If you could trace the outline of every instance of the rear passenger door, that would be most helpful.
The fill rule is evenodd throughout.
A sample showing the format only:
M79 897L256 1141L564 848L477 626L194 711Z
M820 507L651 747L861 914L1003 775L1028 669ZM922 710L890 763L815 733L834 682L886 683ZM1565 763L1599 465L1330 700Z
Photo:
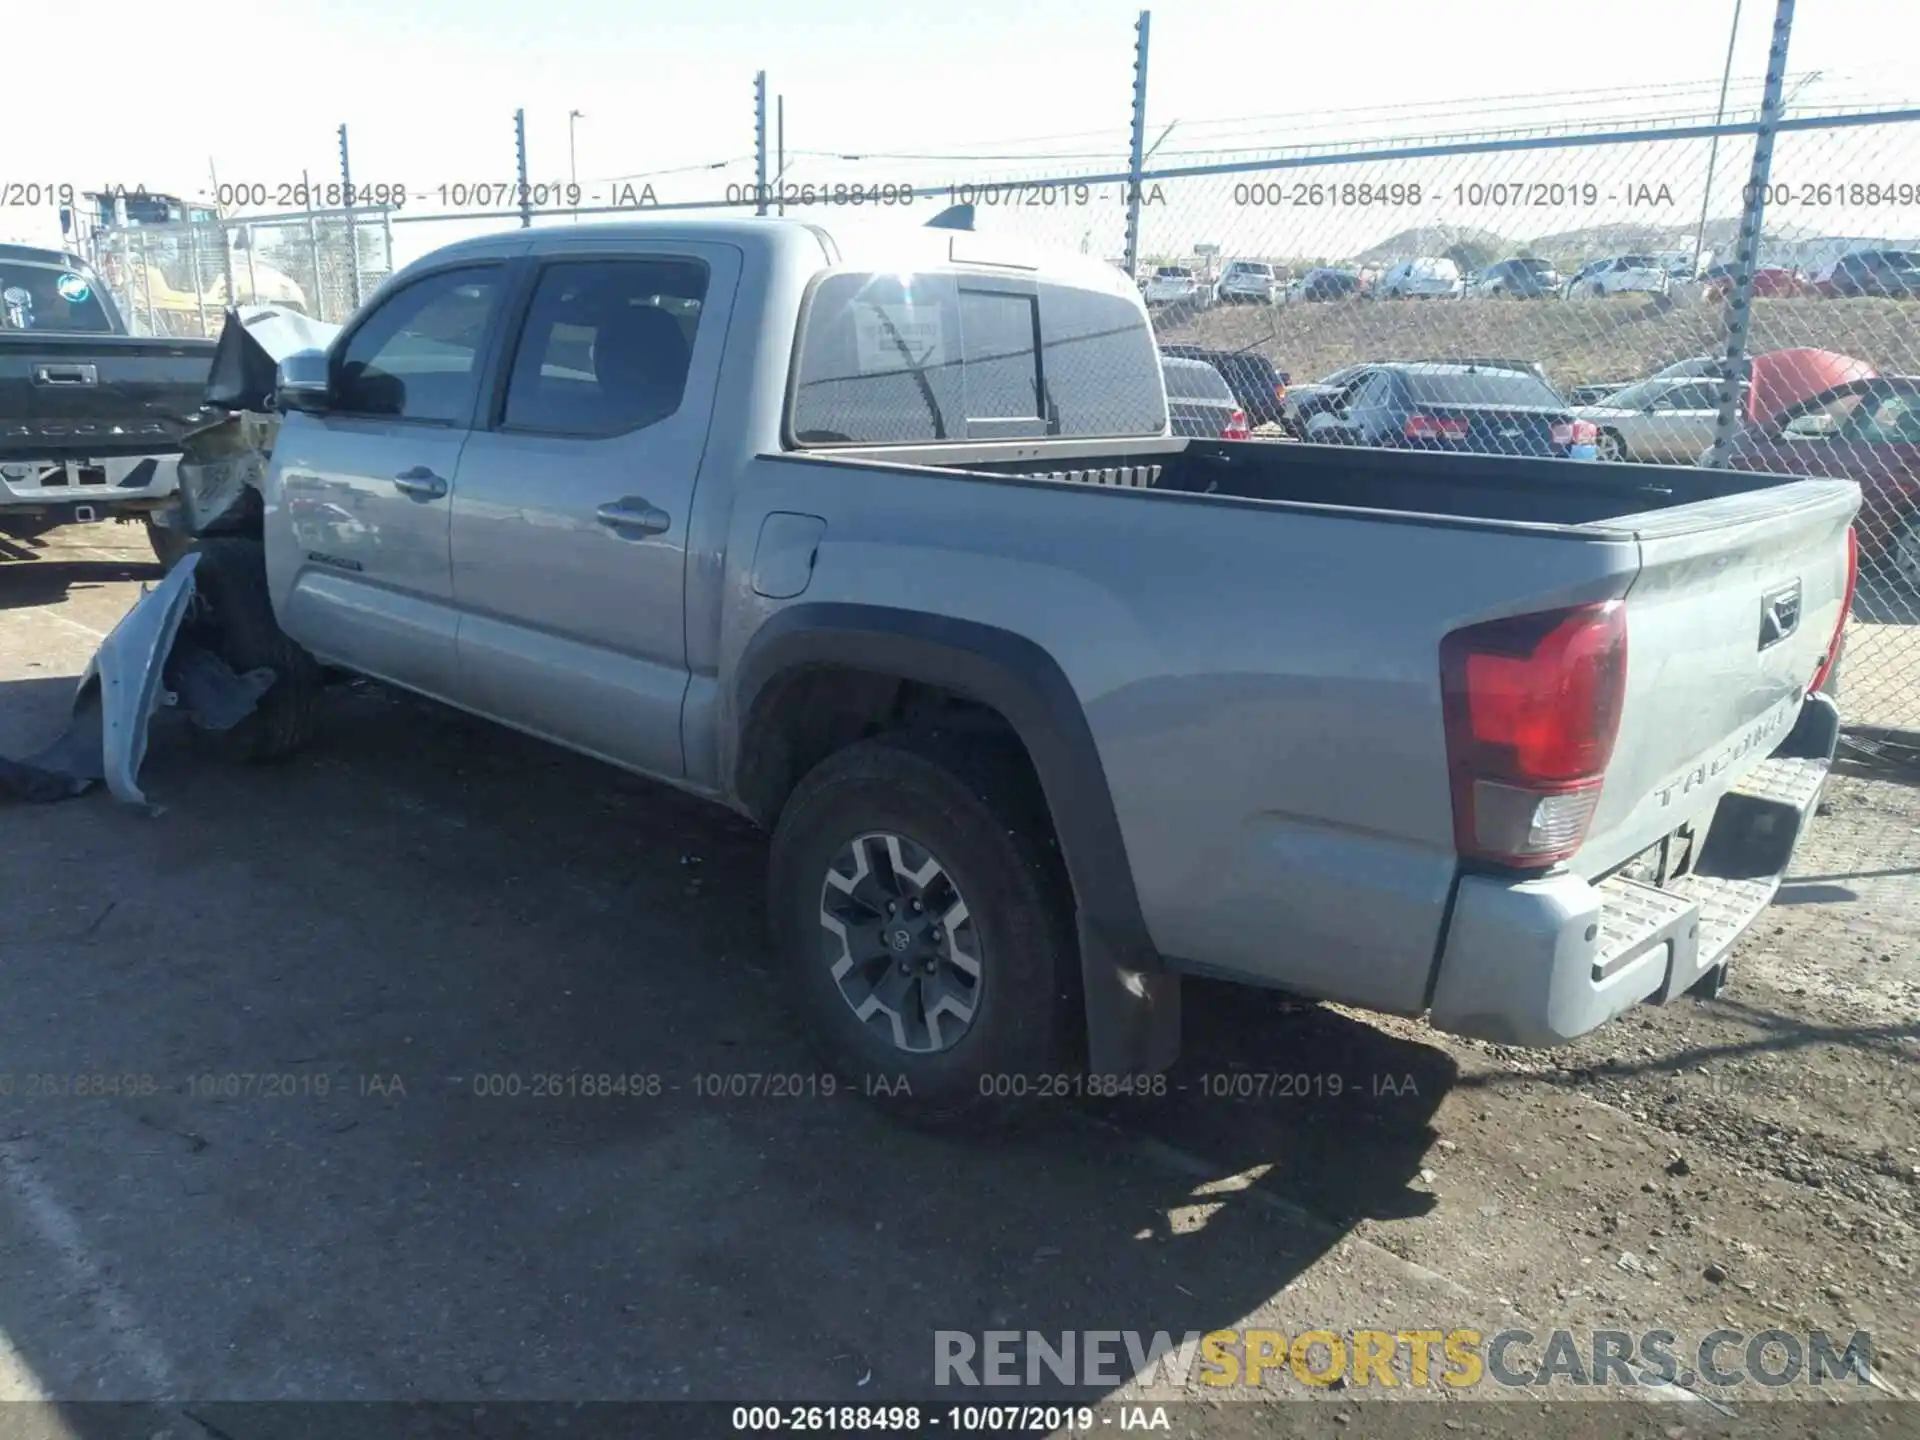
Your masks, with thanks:
M461 702L509 724L648 773L671 777L685 774L679 715L688 682L683 609L688 521L710 418L740 254L724 244L659 242L538 257L522 287L518 323L484 429L476 430L463 457L452 522L453 588L459 611Z

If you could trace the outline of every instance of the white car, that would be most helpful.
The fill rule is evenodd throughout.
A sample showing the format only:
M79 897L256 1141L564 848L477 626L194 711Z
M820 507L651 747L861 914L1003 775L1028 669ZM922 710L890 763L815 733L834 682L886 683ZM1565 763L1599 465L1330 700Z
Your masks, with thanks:
M1412 296L1416 297L1459 296L1464 292L1465 282L1457 262L1445 257L1424 257L1396 264L1387 271L1374 291L1381 298Z
M1578 271L1566 282L1565 298L1599 298L1628 292L1667 294L1673 279L1666 264L1656 256L1641 254L1613 257L1592 262Z
M1652 379L1634 383L1614 393L1598 404L1576 407L1572 414L1596 425L1599 460L1691 465L1713 442L1718 412L1719 383L1709 378Z
M1145 288L1144 301L1151 306L1175 304L1202 304L1211 296L1211 288L1202 281L1191 268L1170 265L1157 267Z
M1267 304L1274 304L1281 294L1281 285L1272 265L1264 262L1235 260L1228 264L1216 287L1216 298L1222 305L1250 301Z

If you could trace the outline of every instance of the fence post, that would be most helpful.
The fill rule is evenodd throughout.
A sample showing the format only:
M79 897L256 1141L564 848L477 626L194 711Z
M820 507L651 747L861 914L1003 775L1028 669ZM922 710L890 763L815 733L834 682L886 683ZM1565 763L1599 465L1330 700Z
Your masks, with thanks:
M755 179L756 214L762 216L768 214L768 148L766 102L766 71L757 71L754 81Z
M208 336L208 318L204 291L197 223L189 218L187 224L188 255L192 276L200 336Z
M346 234L349 263L350 293L353 307L357 311L362 299L362 283L357 242L357 222L354 210L354 200L351 176L347 125L343 122L338 129L343 208L346 213Z
M1745 361L1750 334L1752 292L1762 236L1775 135L1783 110L1783 88L1795 0L1777 0L1759 126L1755 137L1751 171L1743 201L1733 292L1727 302L1730 325L1720 389L1714 441L1704 463L1715 467L1723 465L1739 420L1744 395Z
M315 293L312 298L315 309L315 318L326 322L326 287L322 270L322 255L316 219L314 213L313 196L308 172L303 169L302 190L305 206L310 258L314 276Z
M385 277L391 277L394 271L392 216L392 207L389 205L382 208L381 214L383 234L384 269Z
M144 227L136 230L138 248L141 289L144 300L145 316L148 335L161 334L156 324L151 287L151 275L146 237Z
M521 228L529 228L531 223L530 187L525 127L525 113L523 108L515 111L515 131L516 165L519 190L519 204Z
M1137 279L1144 140L1145 132L1150 19L1150 11L1142 10L1138 15L1132 110L1129 174L1126 202L1125 261L1129 281Z

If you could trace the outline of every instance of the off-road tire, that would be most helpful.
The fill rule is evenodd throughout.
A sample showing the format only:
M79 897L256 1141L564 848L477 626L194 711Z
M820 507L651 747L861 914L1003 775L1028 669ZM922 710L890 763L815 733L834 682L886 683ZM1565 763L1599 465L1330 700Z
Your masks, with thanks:
M323 672L313 658L279 629L270 600L262 545L245 537L204 537L191 546L199 556L194 575L196 601L187 623L194 637L215 651L236 673L265 667L277 677L252 713L228 731L195 731L206 746L234 760L265 761L290 755L309 742L316 730Z
M783 809L771 846L769 897L771 932L785 980L826 1064L859 1093L910 1121L952 1129L995 1125L1030 1115L1071 1087L1059 1081L1083 1067L1084 1037L1071 889L1039 790L1023 752L998 737L933 730L895 732L858 743L830 756L802 779ZM901 835L937 859L965 898L980 936L981 982L972 1023L950 1049L908 1054L857 1017L833 977L821 920L825 873L856 836L877 832Z

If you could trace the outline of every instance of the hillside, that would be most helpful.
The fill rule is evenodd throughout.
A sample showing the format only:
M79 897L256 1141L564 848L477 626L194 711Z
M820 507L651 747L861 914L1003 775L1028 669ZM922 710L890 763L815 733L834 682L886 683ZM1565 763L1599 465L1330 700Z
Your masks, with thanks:
M1254 346L1300 382L1367 360L1493 356L1529 359L1541 363L1558 386L1637 378L1679 358L1713 352L1724 346L1720 306L1705 304L1663 306L1647 297L1626 296L1594 301L1361 301L1215 309L1195 317L1163 319L1161 339L1227 348ZM1885 300L1795 299L1755 301L1752 351L1811 345L1864 357L1891 373L1911 371L1916 363L1912 341L1920 315L1920 303Z

